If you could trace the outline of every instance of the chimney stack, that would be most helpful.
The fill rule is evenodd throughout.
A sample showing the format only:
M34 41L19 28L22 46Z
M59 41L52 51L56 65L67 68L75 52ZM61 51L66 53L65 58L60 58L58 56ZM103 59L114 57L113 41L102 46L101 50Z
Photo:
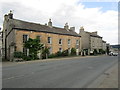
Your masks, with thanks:
M79 33L84 31L84 27L82 27L84 26L80 27L80 29Z
M70 30L74 32L75 32L75 27L70 27Z
M96 35L97 35L97 31L93 32L92 33Z
M68 23L65 23L64 29L68 30L69 28L69 27Z
M49 20L48 25L50 27L52 27L52 23L50 18Z
M6 20L8 20L8 15L6 13L4 16L5 21Z
M11 9L10 12L8 15L9 19L13 19L13 14Z

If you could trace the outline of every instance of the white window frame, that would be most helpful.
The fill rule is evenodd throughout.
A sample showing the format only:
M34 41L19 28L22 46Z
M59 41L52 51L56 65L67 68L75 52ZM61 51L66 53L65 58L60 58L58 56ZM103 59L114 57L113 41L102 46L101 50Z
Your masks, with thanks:
M62 52L64 50L61 48L59 48L59 51Z
M71 39L68 39L68 45L72 44L71 43Z
M24 35L22 36L27 35L27 42L29 38L29 35L26 34L22 34ZM24 41L23 43L25 43ZM23 39L24 39L24 38L23 37Z
M48 41L48 44L52 44L52 38L50 37L47 38ZM49 42L49 39L50 39L50 42ZM48 38L50 38L48 39Z
M62 39L60 39L59 39L59 43L58 41L59 45L62 45ZM60 40L61 40L61 44L60 41Z
M76 45L79 45L79 40L76 40Z
M52 47L49 47L49 51L51 55L52 53Z

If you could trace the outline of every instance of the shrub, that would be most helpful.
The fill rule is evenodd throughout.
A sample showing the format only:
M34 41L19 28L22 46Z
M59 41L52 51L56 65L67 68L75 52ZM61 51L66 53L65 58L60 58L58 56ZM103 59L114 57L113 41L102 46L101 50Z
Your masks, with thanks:
M58 57L62 56L62 52L58 51L56 54L57 58Z
M36 39L29 38L29 40L24 43L24 48L29 49L29 56L24 56L23 58L27 60L31 60L29 59L33 60L38 59L37 53L38 54L40 50L43 50L41 49L45 46L41 43L40 44L40 40L36 38Z
M23 53L21 52L14 52L14 57L17 58L22 58L23 57Z
M48 58L52 58L56 57L56 54L52 54L48 56Z
M71 55L76 55L76 50L77 49L73 48L71 50Z
M69 49L65 50L62 52L62 56L68 56L69 52L68 54L68 50Z
M23 55L22 59L28 61L33 59L29 56L27 56Z

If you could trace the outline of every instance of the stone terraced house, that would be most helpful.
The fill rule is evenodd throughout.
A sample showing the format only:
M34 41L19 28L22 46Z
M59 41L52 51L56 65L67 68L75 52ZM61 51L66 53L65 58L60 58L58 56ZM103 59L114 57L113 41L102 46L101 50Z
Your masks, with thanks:
M80 30L81 41L81 45L82 53L85 55L89 55L89 54L94 52L94 50L97 50L97 52L101 52L99 51L104 48L103 47L102 37L97 34L97 31L93 32L89 32L85 31L83 27L81 27Z
M3 30L3 38L2 49L3 57L4 57L9 60L14 59L13 54L15 51L19 51L23 52L27 54L29 54L29 50L28 50L25 48L23 48L23 45L26 40L28 40L28 38L36 38L36 37L40 39L41 43L42 43L46 46L50 48L49 50L51 54L54 53L68 49L69 51L72 48L76 48L77 54L80 52L81 48L80 42L81 36L75 32L75 27L70 27L70 29L68 25L67 22L63 28L56 27L52 25L52 22L50 18L48 24L43 25L41 24L33 23L20 20L16 19L13 18L13 14L11 11L10 13L5 15L4 17Z

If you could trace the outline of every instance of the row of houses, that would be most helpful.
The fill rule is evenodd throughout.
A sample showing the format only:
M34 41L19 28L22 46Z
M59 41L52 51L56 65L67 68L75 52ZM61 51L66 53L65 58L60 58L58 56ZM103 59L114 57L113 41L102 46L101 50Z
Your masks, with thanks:
M54 26L53 27L51 19L49 19L48 23L44 25L35 23L29 22L24 21L13 18L13 13L11 12L8 14L4 15L4 20L2 34L2 51L3 58L5 58L9 60L13 59L13 55L15 51L18 51L26 53L26 55L29 54L29 50L23 47L24 42L28 40L30 38L39 38L41 43L42 43L47 47L49 47L50 54L51 54L55 53L59 51L61 52L67 49L70 51L71 51L71 48L75 48L76 50L77 55L89 55L94 52L95 49L98 52L100 52L100 50L106 50L106 42L102 40L102 37L98 35L97 31L93 32L88 32L84 30L84 27L80 27L79 34L75 32L75 27L69 27L68 23L65 23L64 27L63 28Z

